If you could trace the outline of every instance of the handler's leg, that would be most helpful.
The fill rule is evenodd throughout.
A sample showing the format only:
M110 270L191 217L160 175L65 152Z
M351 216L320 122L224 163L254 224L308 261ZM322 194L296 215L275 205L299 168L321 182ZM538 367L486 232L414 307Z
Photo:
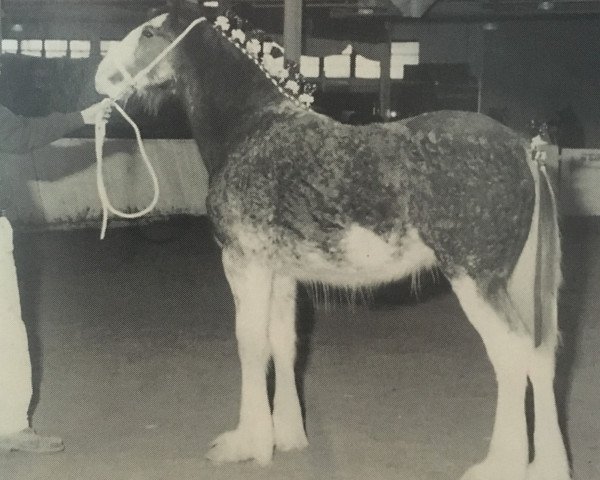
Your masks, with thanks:
M26 329L21 317L21 312L16 272L13 255L12 229L6 217L0 217L0 450L20 450L36 452L53 452L60 451L64 448L61 440L53 437L40 437L30 428L27 415L32 393L31 367Z

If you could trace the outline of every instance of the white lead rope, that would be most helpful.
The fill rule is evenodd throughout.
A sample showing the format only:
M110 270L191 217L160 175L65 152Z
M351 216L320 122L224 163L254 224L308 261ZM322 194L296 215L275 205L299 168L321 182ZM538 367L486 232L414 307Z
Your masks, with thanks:
M103 168L103 147L106 135L106 122L101 115L97 118L95 125L95 149L97 164L96 176L98 193L102 206L102 222L100 238L104 239L106 234L109 212L118 217L129 219L139 218L151 212L155 207L159 199L159 185L156 173L145 150L140 131L136 124L116 101L119 96L110 99L113 106L133 128L142 158L147 168L153 183L154 195L152 200L147 207L137 212L129 213L118 210L110 202L105 186ZM169 45L147 66L132 77L120 62L116 61L116 66L125 79L122 92L131 87L136 85L138 81L149 73L159 62L163 60L166 56L197 24L206 21L206 17L200 17L189 24L187 28Z
M129 213L118 210L111 203L108 196L105 185L103 171L103 149L106 133L106 121L99 118L95 126L95 147L97 163L97 187L102 207L103 214L101 232L100 238L104 240L108 223L108 214L109 212L118 217L129 219L139 218L152 211L155 207L158 201L160 193L158 179L154 169L145 150L142 138L138 127L125 111L112 99L112 104L117 110L133 128L142 158L147 168L152 180L154 193L153 199L147 207L137 212Z

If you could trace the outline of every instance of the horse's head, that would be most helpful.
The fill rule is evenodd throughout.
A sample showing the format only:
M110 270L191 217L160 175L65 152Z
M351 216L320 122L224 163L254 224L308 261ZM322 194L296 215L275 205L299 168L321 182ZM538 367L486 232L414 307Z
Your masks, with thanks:
M141 95L156 96L163 97L174 92L175 82L175 69L173 65L173 52L168 54L150 70L147 68L171 43L176 36L171 25L170 14L165 13L156 17L133 30L120 42L111 47L99 66L95 78L95 87L99 93L118 99L126 100L134 91Z

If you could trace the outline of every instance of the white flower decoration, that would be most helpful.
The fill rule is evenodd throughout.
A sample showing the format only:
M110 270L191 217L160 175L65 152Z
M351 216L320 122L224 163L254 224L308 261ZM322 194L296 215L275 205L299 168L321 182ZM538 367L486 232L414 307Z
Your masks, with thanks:
M295 81L293 80L289 80L285 83L284 88L290 91L294 94L298 94L298 93L300 89L300 85Z
M260 42L256 39L252 39L247 42L245 47L248 52L255 57L259 55L261 50L261 46Z
M277 72L277 76L282 80L284 80L289 77L289 72L286 68L282 68Z
M263 59L263 64L266 70L271 76L283 79L287 78L288 74L286 70L283 67L283 57L274 58L269 54L264 54ZM285 72L285 75L282 73Z
M238 40L242 45L243 45L246 39L246 36L244 32L240 29L234 29L231 31L231 35L230 37L232 41Z
M224 31L228 31L230 29L230 25L229 20L227 17L223 16L218 16L215 21L214 25Z
M302 103L308 106L310 106L314 101L314 97L311 95L306 93L302 93L304 94L299 95L298 100Z

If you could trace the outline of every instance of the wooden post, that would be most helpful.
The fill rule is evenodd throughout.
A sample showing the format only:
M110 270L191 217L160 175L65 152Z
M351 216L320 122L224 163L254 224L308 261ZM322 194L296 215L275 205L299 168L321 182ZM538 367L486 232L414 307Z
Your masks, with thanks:
M352 51L350 55L350 78L356 78L356 63L357 53L356 53L353 48Z
M93 58L98 60L102 57L101 50L101 40L97 32L93 32L91 36L90 37L90 58Z
M380 91L379 100L379 111L383 121L389 120L390 116L391 94L391 52L390 23L386 22L384 27L385 33L385 42L382 56L380 59L380 78L379 87Z
M2 45L3 41L2 28L3 21L2 8L2 0L0 0L0 56L3 52Z
M283 33L284 39L284 55L286 60L300 64L302 49L302 0L284 0L284 29Z

